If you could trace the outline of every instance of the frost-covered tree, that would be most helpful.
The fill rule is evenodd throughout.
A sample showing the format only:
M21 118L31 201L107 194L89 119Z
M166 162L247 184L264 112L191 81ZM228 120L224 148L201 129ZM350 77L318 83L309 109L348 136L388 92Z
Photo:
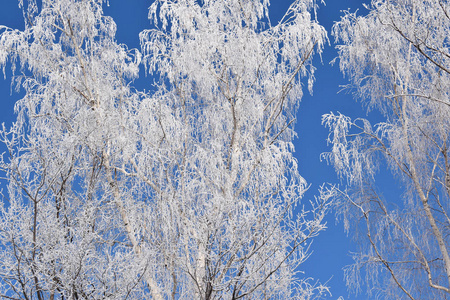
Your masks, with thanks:
M369 290L389 299L450 299L450 149L450 5L448 1L434 0L375 0L367 7L368 12L364 17L347 12L333 28L333 34L341 45L337 46L341 71L352 81L348 87L371 109L378 110L384 120L374 125L365 119L352 120L347 116L332 113L324 116L323 121L330 129L329 140L333 149L326 156L346 183L346 188L331 190L339 200L338 209L346 225L358 230L357 238L362 242L360 251L354 254L355 264L346 270L347 285L358 290L361 280L358 273L364 268ZM399 181L398 187L404 191L398 200L395 191L386 189L386 172L377 175L378 169L387 167Z
M269 0L154 1L148 15L154 27L141 33L142 50L131 49L114 41L116 26L111 18L103 15L103 0L43 0L41 5L31 0L19 2L24 11L25 31L0 27L0 64L14 71L13 83L25 91L25 97L16 103L17 120L10 129L3 127L0 134L7 151L0 162L6 184L0 211L0 296L13 299L309 299L328 291L300 274L300 265L308 255L309 240L325 227L321 221L328 205L325 198L318 198L307 211L296 208L307 186L298 172L292 144L295 113L302 95L301 79L307 80L310 90L314 79L313 54L321 51L327 34L310 13L316 9L314 0L295 0L278 25L271 25L268 14ZM146 66L149 92L138 91L132 86L141 65Z

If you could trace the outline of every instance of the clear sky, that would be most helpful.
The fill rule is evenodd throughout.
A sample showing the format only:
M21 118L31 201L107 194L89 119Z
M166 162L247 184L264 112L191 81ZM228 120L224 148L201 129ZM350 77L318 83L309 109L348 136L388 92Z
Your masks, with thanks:
M321 4L318 13L318 20L326 29L329 35L330 45L325 48L321 63L319 56L315 58L317 70L313 96L309 95L306 89L297 116L296 130L299 136L295 141L296 150L295 154L299 162L300 173L311 185L310 189L305 196L304 201L313 198L322 182L338 183L336 176L332 167L320 161L320 154L329 150L326 143L328 132L321 124L321 116L331 111L337 111L350 116L364 116L365 112L350 94L344 92L338 93L340 86L347 82L342 76L337 65L331 67L330 62L337 54L334 48L334 42L330 32L333 23L339 19L342 14L342 10L354 11L358 8L363 15L366 11L362 6L363 0L328 0L325 6ZM356 249L356 245L344 232L343 224L335 222L334 211L327 217L328 229L315 240L312 247L313 253L303 268L306 274L323 283L327 281L333 295L331 299L337 299L340 295L349 300L362 299L367 299L367 295L348 295L344 281L342 268L352 262L348 254ZM117 35L117 40L121 43L127 44L129 48L139 48L139 42L138 34L142 30L149 27L149 22L147 18L147 9L152 0L109 0L110 6L105 9L105 14L113 16L118 28ZM0 122L10 123L14 119L13 110L14 102L21 97L16 93L10 94L10 77L4 80L2 75L0 82ZM14 28L23 29L23 23L17 0L2 0L2 5L0 11L0 25L4 25ZM274 24L282 15L292 0L271 0L271 19Z

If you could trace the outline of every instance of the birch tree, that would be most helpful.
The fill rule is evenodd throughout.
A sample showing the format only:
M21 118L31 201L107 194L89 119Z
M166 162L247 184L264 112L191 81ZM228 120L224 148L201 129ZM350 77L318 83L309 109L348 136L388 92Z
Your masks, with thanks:
M449 162L450 106L450 50L449 46L450 8L448 1L428 0L375 0L365 8L369 11L363 17L348 11L332 29L338 43L339 64L342 71L350 80L349 88L369 108L381 113L383 120L373 126L367 119L359 118L354 120L339 113L331 113L323 117L323 121L330 129L329 141L332 146L331 152L325 155L346 184L344 188L331 190L332 194L339 199L338 209L347 227L358 230L357 238L361 243L360 250L354 254L355 264L346 270L347 285L358 291L361 283L360 272L364 270L369 292L390 299L450 299L450 241L448 236L450 227L450 166ZM379 168L387 168L398 181L403 196L397 199L394 191L384 188L386 172L377 175Z
M16 72L12 82L25 91L25 96L15 104L17 119L11 128L2 127L1 138L7 149L0 164L6 183L0 214L0 297L16 299L311 299L327 292L327 288L301 275L301 263L307 258L310 240L325 228L322 220L328 205L327 197L319 197L304 209L295 209L308 186L299 174L293 148L295 114L302 95L302 81L307 81L310 90L314 80L313 53L320 53L327 34L314 19L315 4L313 0L294 1L280 22L272 26L268 13L269 1L243 0L221 1L154 1L148 10L151 27L140 34L142 50L130 49L114 40L116 25L111 18L103 15L101 0L43 0L41 6L31 0L19 3L25 15L25 31L0 27L0 63ZM132 87L142 65L146 67L149 92L139 91Z

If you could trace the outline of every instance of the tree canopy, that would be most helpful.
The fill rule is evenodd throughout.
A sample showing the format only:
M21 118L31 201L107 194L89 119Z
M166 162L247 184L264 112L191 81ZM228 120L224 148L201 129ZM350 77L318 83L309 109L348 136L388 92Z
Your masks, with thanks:
M361 118L354 120L341 114L332 113L324 116L323 121L330 129L329 141L333 150L325 155L348 185L344 188L332 190L338 201L338 208L347 225L361 233L358 237L362 242L360 251L354 254L355 265L347 269L347 284L358 290L361 284L359 273L363 268L366 272L366 283L371 291L389 299L450 299L450 241L448 237L450 226L450 172L449 156L450 112L450 59L449 38L450 22L448 1L409 0L403 1L375 0L366 8L370 11L364 17L348 11L334 27L333 33L338 43L339 64L342 71L350 80L349 88L354 90L356 97L361 100L371 109L379 110L384 120L373 125L366 119ZM404 187L402 199L395 199L395 193L378 184L377 173L380 167L389 169Z
M16 103L17 120L11 128L2 128L0 135L8 150L0 162L8 186L0 210L0 295L14 299L271 299L308 299L326 292L327 288L299 274L298 266L307 258L310 240L324 229L323 217L328 205L326 197L317 198L310 209L292 213L308 186L298 172L296 159L292 156L295 115L302 93L302 81L307 81L310 90L314 79L313 54L321 53L327 32L314 20L315 1L295 0L280 22L272 26L268 17L269 0L249 0L216 1L170 0L153 1L149 10L151 25L140 33L141 49L131 49L115 41L116 26L112 18L104 15L102 0L43 0L41 4L31 0L20 3L24 13L25 31L0 27L0 65L12 65L15 81L25 90L25 96ZM147 91L137 90L132 84L143 64L150 75Z

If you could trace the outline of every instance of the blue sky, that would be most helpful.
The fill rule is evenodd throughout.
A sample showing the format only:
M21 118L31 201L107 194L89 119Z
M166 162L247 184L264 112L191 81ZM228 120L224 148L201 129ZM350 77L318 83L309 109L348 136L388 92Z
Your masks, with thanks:
M328 0L325 7L322 3L318 12L318 20L326 29L329 34L330 46L325 47L321 62L319 57L315 58L317 70L314 88L314 94L310 96L306 90L297 115L296 130L299 136L295 141L296 150L295 154L299 162L300 173L312 185L304 198L306 200L313 198L321 184L325 182L338 183L334 170L324 162L320 162L320 154L328 150L326 142L328 131L321 124L321 116L331 111L338 111L353 117L366 115L359 103L354 100L352 95L344 92L338 93L340 86L347 83L341 74L337 65L331 67L330 62L337 54L334 48L333 39L330 35L331 26L338 20L343 10L349 9L353 11L359 8L363 15L365 11L361 4L368 1L357 0ZM306 274L323 283L328 281L333 295L332 299L337 299L340 295L349 300L362 299L368 299L366 295L348 295L343 278L343 272L342 268L352 262L348 254L356 249L356 244L344 233L343 223L335 223L334 211L327 217L328 229L315 240L312 247L313 253L303 267ZM139 48L139 43L138 35L141 30L149 27L149 22L147 18L147 8L152 0L109 0L110 6L105 9L105 13L113 17L118 26L117 39L120 43L127 44L129 48ZM0 82L0 122L10 123L14 119L13 110L14 102L21 97L16 93L10 94L10 78L4 80L2 75ZM0 12L0 24L19 29L23 28L23 23L17 0L3 0ZM271 4L271 16L273 24L282 15L292 1L288 0L273 0Z

